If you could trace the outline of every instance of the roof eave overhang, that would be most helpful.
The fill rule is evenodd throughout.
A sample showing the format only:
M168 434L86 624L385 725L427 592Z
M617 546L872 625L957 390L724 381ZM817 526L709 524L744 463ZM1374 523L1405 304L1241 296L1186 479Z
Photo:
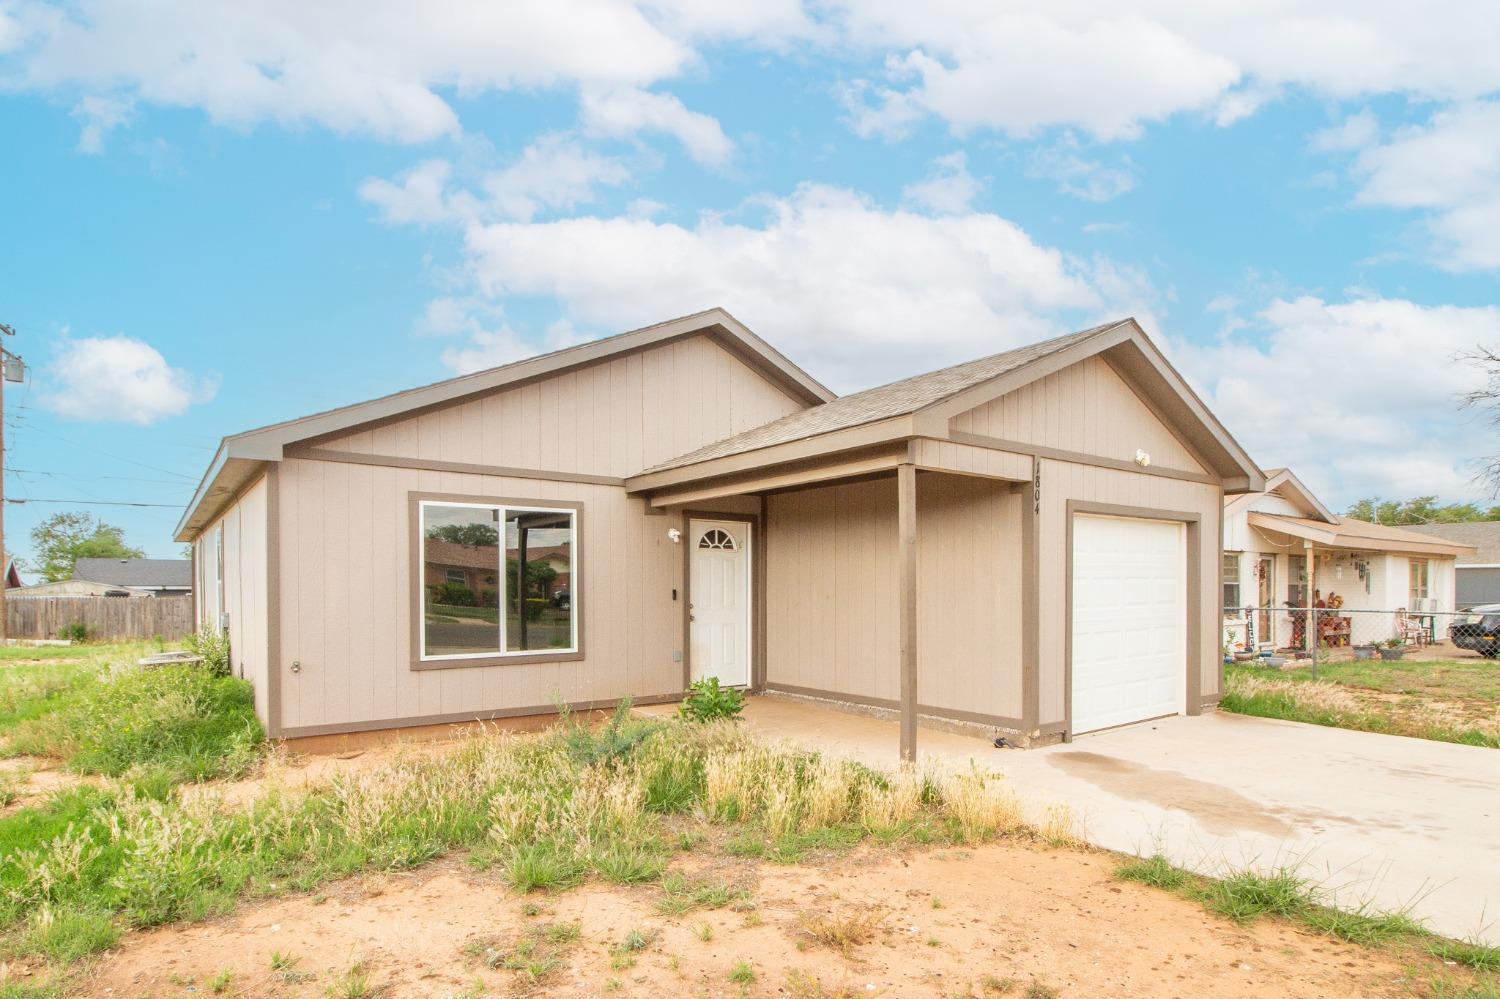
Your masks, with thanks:
M504 388L519 385L705 332L792 397L810 406L834 400L836 395L722 308L715 308L561 351L298 419L252 430L225 438L176 528L175 539L186 542L221 511L215 500L230 498L268 462L281 462L288 446L314 441L396 418L405 418Z
M1474 547L1446 543L1409 541L1404 539L1382 538L1339 534L1336 525L1323 529L1252 511L1248 516L1249 523L1258 529L1306 541L1329 548L1356 551L1374 551L1392 554L1430 555L1455 557L1475 553Z
M946 436L951 418L1092 356L1103 356L1122 377L1135 385L1142 400L1156 416L1174 430L1212 476L1218 479L1227 495L1263 491L1267 477L1164 356L1134 319L1126 319L1070 346L916 411L918 429L933 436Z
M270 459L258 455L255 448L244 446L232 437L223 441L190 502L174 530L174 541L192 542L205 526L216 518L231 499L242 491L244 487L260 475L265 466Z
M683 466L628 477L625 481L626 492L637 494L666 488L699 483L752 471L768 469L784 464L840 455L851 451L896 441L903 441L915 435L913 415L907 414L840 429L823 434L711 459Z

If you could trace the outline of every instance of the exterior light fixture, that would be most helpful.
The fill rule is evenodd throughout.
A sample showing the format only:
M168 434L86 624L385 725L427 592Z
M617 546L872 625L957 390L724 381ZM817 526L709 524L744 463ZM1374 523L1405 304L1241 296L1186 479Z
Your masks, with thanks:
M1143 468L1149 467L1151 461L1151 457L1149 453L1143 449L1136 449L1134 460L1136 464Z
M680 543L681 539L681 531L675 527L668 529L667 534L668 539L674 544Z

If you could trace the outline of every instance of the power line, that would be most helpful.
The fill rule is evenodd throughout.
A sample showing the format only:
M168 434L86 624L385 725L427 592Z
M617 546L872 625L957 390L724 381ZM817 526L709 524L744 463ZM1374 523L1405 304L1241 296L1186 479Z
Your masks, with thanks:
M28 498L21 499L6 498L7 504L22 505L30 503L38 503L103 506L147 507L175 509L182 509L183 504L127 501L41 498Z
M45 429L32 425L27 428L29 432L41 434L70 445L92 451L106 457L180 478L191 484L196 484L195 477L169 469L160 467L112 453L90 445L74 441Z
M56 478L82 479L86 481L99 480L125 481L142 483L171 485L178 488L191 489L191 484L184 482L137 477L102 475L98 475L91 473L71 473L6 467L5 472L21 475L38 475Z

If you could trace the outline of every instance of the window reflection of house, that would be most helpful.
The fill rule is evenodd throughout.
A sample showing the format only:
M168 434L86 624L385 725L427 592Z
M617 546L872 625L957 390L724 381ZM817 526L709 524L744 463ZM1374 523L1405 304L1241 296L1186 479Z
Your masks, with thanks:
M488 602L483 599L485 590L493 592L497 586L498 576L497 546L470 546L429 537L426 544L425 582L428 586L457 585L469 590L477 603Z

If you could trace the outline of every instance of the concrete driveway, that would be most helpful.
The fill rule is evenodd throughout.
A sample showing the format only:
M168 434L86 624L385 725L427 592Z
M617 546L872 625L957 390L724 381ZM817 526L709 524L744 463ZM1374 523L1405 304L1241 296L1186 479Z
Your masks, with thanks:
M1329 890L1344 908L1408 909L1437 933L1500 944L1500 751L1219 713L1193 718L1179 717L1128 727L1037 750L997 750L981 739L923 728L919 735L919 754L965 768L970 760L1005 775L1033 809L1060 802L1070 808L1084 837L1097 846L1133 854L1165 853L1174 863L1211 875L1232 868L1293 866ZM897 762L897 724L776 697L755 697L745 711L750 725L771 738L784 738L881 767Z

